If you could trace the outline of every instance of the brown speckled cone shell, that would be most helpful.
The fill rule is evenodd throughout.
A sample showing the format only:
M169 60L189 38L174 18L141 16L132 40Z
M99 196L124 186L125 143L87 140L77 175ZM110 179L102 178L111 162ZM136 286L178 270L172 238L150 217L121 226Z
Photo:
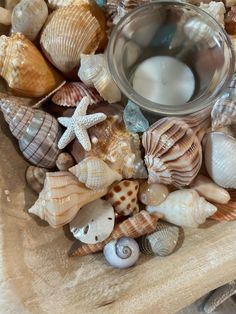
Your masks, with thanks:
M71 5L58 9L52 13L43 29L40 42L43 50L48 59L62 72L67 73L71 71L80 64L80 54L83 53L89 54L95 52L103 41L106 36L105 31L96 17L96 14L99 9L93 15L93 7L87 4L80 5Z
M74 82L72 83L68 83L66 84L56 92L52 98L52 101L56 104L61 106L70 107L75 107L77 102L81 101L83 97L88 96L92 105L100 102L103 101L101 97L94 88L87 87L85 84L78 82Z
M150 214L145 211L141 211L141 212L127 219L115 227L108 239L97 244L91 245L83 245L79 247L76 242L71 248L69 252L69 256L83 256L100 251L101 251L106 244L112 240L118 239L124 236L134 238L136 238L154 231L157 225L158 217Z
M40 52L24 35L18 33L8 37L4 35L0 37L0 74L7 82L9 86L16 94L27 97L42 97L49 93L61 83L62 79L46 60Z
M61 129L56 119L49 114L43 111L37 110L24 106L18 105L10 99L6 99L0 100L0 106L6 120L12 133L18 140L20 149L25 158L31 163L44 168L51 168L55 166L57 157L60 151L57 146L57 144L61 135Z
M185 186L189 185L196 176L197 175L202 163L202 150L200 141L188 124L176 118L163 118L152 125L147 132L143 133L142 142L145 149L145 163L147 167L149 175L149 183L156 183L171 184L177 187Z

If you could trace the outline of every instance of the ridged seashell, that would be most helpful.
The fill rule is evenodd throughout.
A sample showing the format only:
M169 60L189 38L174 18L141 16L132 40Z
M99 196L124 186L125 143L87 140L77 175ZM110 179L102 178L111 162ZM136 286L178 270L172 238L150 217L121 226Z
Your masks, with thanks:
M164 202L163 202L157 206L147 206L147 210L151 213L155 212L163 214L163 219L169 222L180 226L191 227L198 227L198 225L203 224L207 218L213 215L217 210L215 206L208 202L202 197L200 197L196 191L192 189L183 189L170 193Z
M0 74L7 82L10 88L17 94L27 97L41 97L47 94L57 87L60 83L62 81L60 77L50 65L49 65L40 52L24 35L18 33L8 37L3 34L0 38Z
M87 86L82 83L78 82L74 82L72 83L68 83L66 84L56 92L52 98L52 101L56 104L61 106L70 107L75 107L77 102L81 101L83 97L88 96L91 104L95 104L100 102L103 100L102 99L99 95L95 89L87 87Z
M159 184L149 184L146 181L140 185L139 190L138 196L140 201L141 202L146 205L157 205L164 201L168 195L169 194L169 190L168 189L165 185Z
M236 140L232 137L223 133L217 132L212 132L207 134L204 147L204 151L205 165L208 173L214 182L220 186L226 188L231 188L236 189L236 173L235 160L236 144Z
M21 1L19 0L7 0L3 1L5 2L5 8L11 11L12 11L15 6Z
M232 123L236 123L236 101L234 101L224 98L219 98L213 107L211 115L212 117L212 130L214 131L219 129L220 128L231 125Z
M114 210L112 206L106 201L101 199L97 199L81 208L76 216L70 223L70 229L76 239L81 241L81 242L89 244L93 244L98 243L103 241L109 237L114 228L115 218Z
M135 181L123 180L112 187L109 191L105 198L114 208L117 213L121 215L127 216L128 215L135 214L139 211L138 198L137 196L138 192L139 185L138 181Z
M171 254L175 249L177 245L179 237L179 230L181 230L177 227L164 222L159 222L155 231L150 234L142 236L138 241L141 252L145 254L150 255L167 256Z
M138 134L130 133L126 130L124 123L120 105L118 104L110 104L108 107L106 103L104 106L98 105L89 106L88 111L89 114L98 112L102 112L107 115L107 119L88 130L92 144L91 152L85 152L82 148L78 141L74 141L71 148L71 152L76 161L79 162L85 158L88 157L94 156L101 159L107 163L109 167L121 174L123 178L129 179L132 178L147 178L147 173L143 164L143 160L141 156L140 141Z
M18 103L13 101L11 96L8 101L8 98L0 99L0 107L6 121L9 125L9 127L14 137L18 138L19 147L25 158L31 163L40 167L47 168L51 168L55 166L57 157L60 151L57 146L59 140L61 135L61 129L56 119L48 113L17 104Z
M46 174L48 170L44 168L41 168L33 166L29 166L26 171L25 175L27 184L32 188L35 192L40 193L43 188L45 179L46 178Z
M51 62L60 70L65 73L70 72L79 65L81 53L94 53L101 45L106 37L106 34L99 21L96 17L96 13L94 14L93 8L88 5L70 5L54 11L43 29L40 42L44 53ZM102 16L102 10L99 14ZM96 10L100 10L98 7Z
M222 204L226 204L228 203L230 199L230 195L228 191L222 188L216 184L210 179L207 177L202 175L198 175L195 179L190 185L191 188L195 190L202 196L207 200L210 201L216 202Z
M72 245L71 249L69 252L69 256L83 256L100 251L103 249L106 244L113 240L118 239L125 236L127 237L136 238L146 234L150 233L155 230L156 226L157 226L158 216L151 215L147 212L143 210L137 214L127 219L115 227L113 231L109 237L105 241L92 245L83 245L78 247L78 244Z
M78 5L88 3L91 1L89 0L47 0L48 6L49 8L54 10L60 8L70 5Z
M35 204L27 211L38 216L42 219L47 221L51 226L55 228L60 227L70 222L77 214L81 207L105 195L107 190L103 190L93 191L88 189L78 182L77 178L69 172L47 172L43 190L40 192L39 197Z
M61 171L67 171L67 170L75 165L74 159L73 158L69 153L63 152L64 153L60 153L57 158L56 163L57 168Z
M12 31L15 33L19 32L23 34L32 41L37 37L48 16L48 8L44 0L21 0L15 7L12 13L11 22L12 20Z
M138 261L139 255L139 247L137 243L134 239L126 237L122 237L122 238L115 240L113 240L104 246L103 253L106 260L111 266L122 269L131 267L132 266Z
M199 7L210 15L224 28L224 15L226 11L225 8L224 3L220 1L218 2L214 1L210 1L212 2L206 3L201 2Z
M72 173L77 177L79 181L85 184L85 186L93 190L95 190L109 187L113 182L122 180L122 176L117 172L109 167L104 161L98 158L94 157L88 157L82 161L78 164L68 170Z
M142 142L145 149L145 162L149 174L148 179L148 183L155 183L172 184L177 187L189 185L196 176L201 167L202 159L202 153L201 144L197 137L189 125L177 118L163 118L152 125L147 132L143 133Z
M212 216L210 218L214 220L221 221L229 221L236 220L236 202L234 201L230 201L226 204L219 204L215 203L215 205L217 208L218 209L216 213Z
M121 93L119 89L116 85L112 78L108 68L107 62L104 54L89 55L81 54L81 63L78 74L79 78L87 85L95 88L98 92L103 98L105 100L111 103L119 102L121 99Z

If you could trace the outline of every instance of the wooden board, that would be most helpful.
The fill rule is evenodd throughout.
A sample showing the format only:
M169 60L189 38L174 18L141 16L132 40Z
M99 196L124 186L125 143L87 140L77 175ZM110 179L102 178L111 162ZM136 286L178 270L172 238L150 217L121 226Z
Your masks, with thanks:
M209 222L200 229L185 230L185 234L182 246L171 256L164 258L153 258L142 256L136 267L126 270L119 270L113 269L105 263L102 254L91 255L83 258L68 258L66 253L72 242L68 235L67 228L53 229L38 219L31 217L26 212L37 197L25 184L24 175L27 164L16 149L18 142L14 141L0 115L0 150L1 154L0 179L0 307L0 313L71 313L136 313L153 313L164 314L173 313L190 304L209 291L223 284L236 277L236 222L222 223Z

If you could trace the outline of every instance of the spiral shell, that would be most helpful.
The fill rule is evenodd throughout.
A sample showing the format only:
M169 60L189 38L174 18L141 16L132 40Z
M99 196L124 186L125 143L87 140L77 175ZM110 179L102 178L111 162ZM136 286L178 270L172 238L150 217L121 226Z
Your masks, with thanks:
M42 219L47 221L51 226L55 228L60 227L70 222L77 214L81 207L105 195L106 194L106 190L93 191L88 189L78 182L77 178L70 173L61 171L62 172L47 172L43 190L40 192L39 197L35 204L27 211L38 216Z
M0 99L0 107L6 121L9 125L9 127L14 137L18 138L19 148L26 159L33 164L45 168L51 168L55 166L57 157L60 151L57 146L57 144L61 135L61 129L56 119L49 114L43 111L37 110L21 105L14 101L14 98L10 97L9 99L6 98Z
M87 87L87 86L82 83L78 82L74 82L72 83L68 83L66 84L56 92L52 98L52 101L56 104L61 106L70 107L75 107L77 102L81 101L83 97L88 96L91 104L95 104L100 102L103 100L102 99L96 91L95 89Z
M18 94L27 97L41 97L46 95L56 88L62 81L61 77L57 74L53 68L49 65L40 52L24 35L17 33L8 37L3 34L0 38L0 74L6 81L11 89Z
M236 101L225 98L221 97L223 98L218 99L214 106L213 107L211 115L212 117L212 131L216 131L221 128L226 126L230 126L231 124L236 123Z
M12 13L12 31L15 33L19 32L23 34L31 40L34 40L37 36L45 22L48 16L48 9L46 3L42 0L21 0L19 4L16 5Z
M79 6L75 5L70 5L59 9L53 12L50 18L43 29L40 42L44 53L51 62L62 72L67 73L71 71L79 65L81 53L93 53L106 42L106 36L105 29L103 29L103 23L105 26L105 18L101 10L93 4L91 7L88 3Z
M98 158L94 157L90 157L85 159L81 162L75 166L69 169L69 171L75 175L78 179L79 181L83 183L89 188L95 190L109 187L112 183L116 181L120 181L123 177L118 173L110 168L104 161Z
M172 184L177 187L189 185L196 176L201 167L202 159L202 151L200 141L191 128L185 122L175 118L163 118L152 125L147 132L143 133L142 142L145 149L145 163L149 172L148 181L150 183L155 183Z
M26 171L26 173L25 175L27 184L32 188L35 192L40 193L43 188L45 179L46 177L47 169L33 166L29 166Z
M70 168L74 166L75 163L74 162L73 158L69 153L63 152L64 153L60 153L57 158L56 163L56 167L57 165L58 170L62 171L66 171Z
M126 237L123 237L117 240L114 240L105 245L104 250L103 248L103 253L106 260L111 266L122 269L124 268L128 268L132 266L138 261L139 255L139 247L137 243L134 239Z
M142 236L139 240L138 242L140 247L141 252L145 254L150 255L167 256L171 254L175 249L177 245L179 238L180 229L177 227L163 222L159 222L155 231L150 234Z
M142 211L137 214L127 219L115 227L113 231L109 237L104 241L96 244L90 245L83 245L78 247L78 244L76 243L72 246L69 252L69 256L83 256L100 251L103 249L106 244L113 240L118 239L124 236L134 238L136 238L154 231L157 225L158 217L157 215L150 215L147 211Z

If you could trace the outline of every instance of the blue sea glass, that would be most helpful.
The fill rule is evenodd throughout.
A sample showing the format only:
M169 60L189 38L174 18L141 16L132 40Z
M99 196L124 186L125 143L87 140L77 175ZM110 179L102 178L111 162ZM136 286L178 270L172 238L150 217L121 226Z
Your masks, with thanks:
M149 128L149 123L142 113L139 107L131 101L129 100L125 108L124 113L124 120L126 128L131 132L135 133L139 133L144 132Z

